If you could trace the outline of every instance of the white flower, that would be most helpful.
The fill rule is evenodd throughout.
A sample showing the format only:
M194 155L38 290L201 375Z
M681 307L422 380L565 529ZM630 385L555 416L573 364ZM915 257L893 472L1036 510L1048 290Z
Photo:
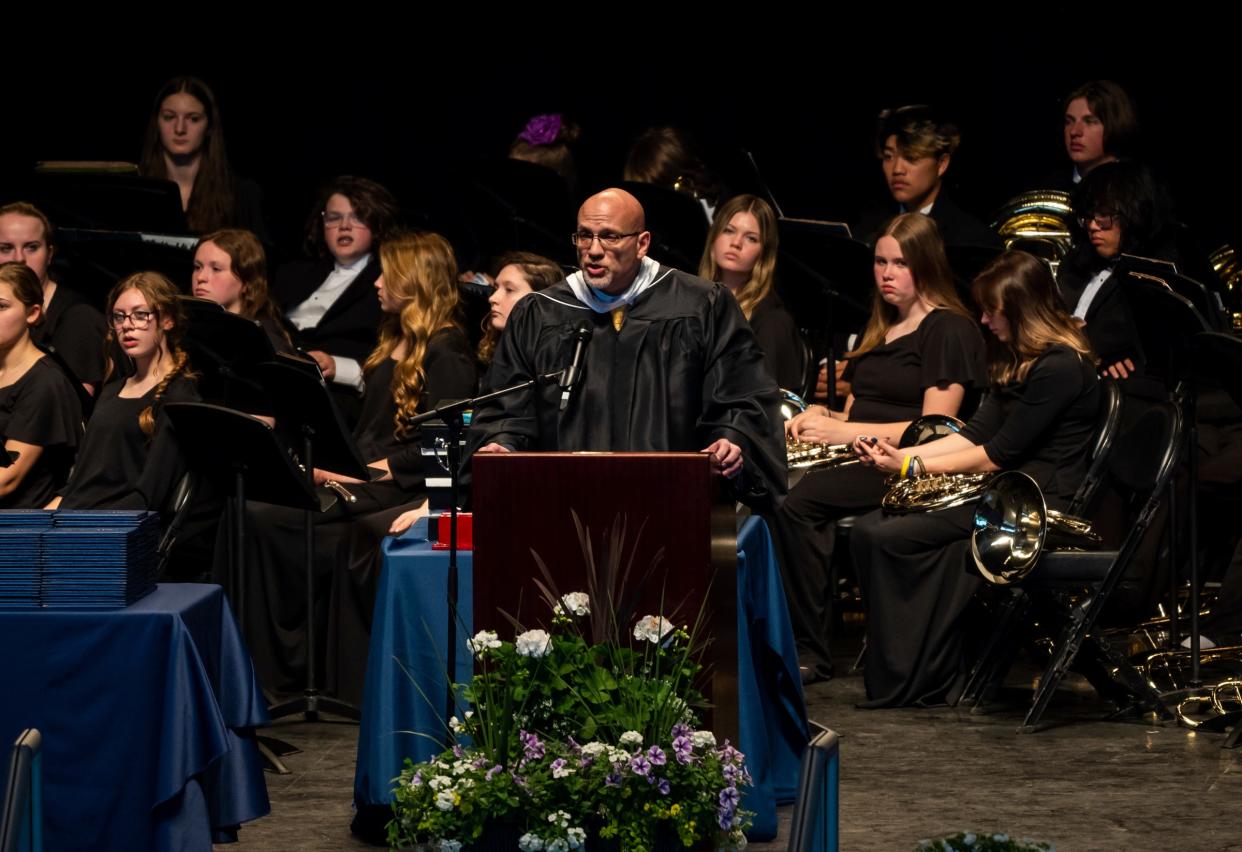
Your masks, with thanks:
M625 732L620 736L619 741L622 746L626 746L632 748L643 745L643 738L640 732L631 730Z
M449 811L454 807L455 801L455 797L453 792L448 790L441 790L436 797L436 807L442 811Z
M614 764L628 762L631 756L629 752L624 749L610 746L608 750L608 762Z
M501 648L501 643L496 632L483 630L476 633L474 637L467 641L467 645L476 657L481 657L486 650Z
M452 786L453 782L450 778L443 776L434 776L428 783L429 787L433 790L439 791Z
M559 810L548 815L547 818L549 822L563 829L567 828L571 817L569 813L563 810Z
M516 637L516 648L518 655L536 658L542 657L549 653L552 647L551 637L545 630L528 630Z
M713 733L708 730L699 730L692 733L691 738L693 746L698 749L715 747L716 741Z
M572 592L563 596L560 601L552 608L555 614L560 615L565 611L575 616L582 617L590 614L589 597L585 592Z
M459 760L454 763L452 771L454 775L464 775L473 769L472 765L466 761L462 760Z
M662 616L646 615L635 624L633 635L635 639L644 640L655 643L660 642L673 628L673 624Z
M569 845L565 839L558 838L549 842L546 847L547 852L567 852Z
M557 766L554 762L552 770L552 776L557 779L564 778L569 776L575 774L575 770L567 765L563 765Z
M461 732L462 724L456 715L450 716L449 725L450 729L455 733Z
M519 849L525 852L542 852L544 849L544 844L541 838L531 833L526 833L519 838L518 843Z
M597 758L602 754L608 750L608 746L601 742L597 741L593 741L582 746L582 752L586 757Z
M447 839L440 839L440 852L460 852L462 845L460 841Z
M584 829L577 827L567 829L567 833L570 849L578 849L583 847L586 839L586 833Z

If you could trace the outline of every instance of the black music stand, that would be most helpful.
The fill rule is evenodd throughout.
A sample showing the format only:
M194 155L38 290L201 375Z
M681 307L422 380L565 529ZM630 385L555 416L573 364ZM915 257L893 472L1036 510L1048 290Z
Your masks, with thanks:
M290 357L280 361L255 364L250 371L268 395L276 420L276 430L283 436L287 446L301 446L301 461L307 486L314 490L314 470L316 466L365 481L371 479L371 472L351 436L332 394L314 364ZM360 722L360 710L347 703L321 695L316 683L315 668L314 583L315 543L314 510L307 508L305 520L305 558L307 609L306 631L307 651L306 687L302 696L270 707L269 712L273 719L302 713L305 721L316 721L321 710Z
M223 493L232 493L234 500L233 558L230 573L233 604L244 629L246 612L244 589L246 499L253 499L278 505L315 511L327 511L336 498L323 499L307 481L271 426L258 418L220 406L204 403L168 403L163 407L177 431L179 445L189 467L214 484ZM267 744L260 742L265 759L281 774L290 774Z
M1145 357L1145 369L1156 378L1163 380L1181 411L1185 423L1183 453L1187 471L1186 502L1189 559L1191 655L1191 685L1199 685L1200 674L1198 520L1197 516L1198 440L1196 413L1200 377L1192 356L1192 341L1209 329L1206 320L1189 300L1173 291L1164 279L1131 270L1123 284L1123 291L1130 306ZM1176 588L1178 580L1177 548L1173 548L1173 563L1171 567L1170 645L1176 648L1178 631ZM1176 512L1170 511L1171 529L1177 530ZM1171 480L1170 494L1176 490L1175 480Z
M254 364L276 360L277 353L270 339L259 323L229 312L219 304L205 299L182 296L180 300L187 318L184 346L192 363L200 374L198 385L204 399L232 408L267 414L263 389L246 374Z
M798 219L782 219L777 222L780 236L778 290L800 329L805 329L812 344L812 365L817 371L820 358L826 358L829 365L828 397L825 401L829 408L838 408L832 366L836 359L836 335L862 329L870 313L874 285L872 249L864 243L849 237L849 228L841 223Z

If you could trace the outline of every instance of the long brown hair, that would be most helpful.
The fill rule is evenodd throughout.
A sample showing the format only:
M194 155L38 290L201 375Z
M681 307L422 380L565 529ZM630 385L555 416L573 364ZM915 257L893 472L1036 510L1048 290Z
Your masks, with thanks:
M293 345L281 321L280 313L269 291L266 258L262 244L252 232L240 229L222 229L203 236L195 247L195 251L204 244L210 242L229 256L231 272L242 283L239 315L250 320L268 320L270 325L279 331L287 344Z
M749 320L755 307L773 291L778 245L777 220L772 207L763 199L753 195L743 194L730 199L717 210L705 245L698 272L701 277L714 281L720 280L720 271L713 255L713 245L737 213L749 213L755 217L759 228L761 250L748 279L734 294L745 317Z
M139 416L139 425L147 437L153 436L155 424L155 409L170 383L179 376L193 377L187 355L181 345L185 324L184 312L176 288L168 278L158 272L144 271L129 276L118 283L110 292L107 303L110 312L123 294L131 289L136 289L144 296L148 307L157 315L152 321L156 322L161 334L160 349L169 353L172 358L172 366L156 386L152 405L143 409ZM108 327L108 352L115 350L116 329L110 321ZM109 357L105 377L105 381L112 373L115 366ZM172 320L171 328L163 330L162 319Z
M431 336L444 328L459 327L454 316L458 301L457 280L458 270L452 247L444 237L429 231L397 235L384 242L379 253L384 285L402 304L400 313L387 315L380 329L379 343L364 364L364 371L369 374L382 364L404 341L406 352L395 368L391 387L396 406L395 435L405 438L409 432L408 421L416 415L426 379L423 363Z
M992 382L999 384L1023 381L1037 358L1053 345L1065 345L1093 363L1099 362L1086 337L1060 300L1050 269L1045 262L1025 252L1009 250L990 262L973 281L972 289L976 302L988 313L1000 313L1009 325L1011 341L1002 342L992 334L988 334L989 365Z
M526 282L533 292L541 291L561 281L566 276L558 263L534 253L515 251L505 253L499 257L493 266L493 277L497 277L504 268L511 265L517 266ZM483 335L478 347L477 356L480 363L486 364L490 363L501 333L492 326L490 314L484 316L482 323Z
M921 213L913 212L899 215L891 221L880 236L895 239L913 279L918 296L935 308L946 309L973 319L956 290L942 240L935 222ZM877 286L874 292L872 310L859 346L845 357L855 358L883 344L886 333L899 318L897 308L884 300Z
M234 219L234 197L233 176L228 162L220 113L215 95L205 82L195 77L181 76L170 80L162 86L155 98L144 139L140 170L143 177L168 178L165 152L160 138L159 117L164 100L174 94L188 94L202 103L207 124L191 195L185 212L187 225L192 232L210 231L226 226Z

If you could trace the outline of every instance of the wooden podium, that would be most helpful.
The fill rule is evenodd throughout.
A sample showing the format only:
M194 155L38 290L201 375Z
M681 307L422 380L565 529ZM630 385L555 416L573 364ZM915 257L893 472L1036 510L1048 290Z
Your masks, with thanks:
M626 521L625 561L634 553L630 584L636 585L661 547L665 552L659 566L638 592L637 616L660 613L661 595L667 612L678 603L677 624L693 623L707 594L700 637L711 639L703 662L708 675L701 688L713 707L710 726L719 736L738 742L736 524L733 503L725 500L711 472L709 456L699 453L508 453L474 455L472 462L474 630L494 629L507 634L513 629L498 611L502 609L530 628L548 623L552 617L533 579L543 579L531 551L547 565L559 592L585 591L587 565L572 514L587 528L596 560L618 515Z

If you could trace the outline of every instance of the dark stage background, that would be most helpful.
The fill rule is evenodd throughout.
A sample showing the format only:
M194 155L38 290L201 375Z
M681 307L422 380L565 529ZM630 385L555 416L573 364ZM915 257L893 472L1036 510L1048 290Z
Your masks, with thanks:
M230 156L236 171L261 184L279 261L298 253L302 226L320 181L339 173L364 174L388 183L406 207L452 238L461 231L461 187L481 160L501 157L529 115L563 111L584 127L579 149L584 192L617 180L628 143L643 127L667 122L696 133L734 192L755 188L737 151L750 149L787 215L850 220L869 202L883 197L883 185L871 146L875 114L883 107L913 102L940 103L958 118L964 141L950 172L949 185L962 205L986 219L1010 195L1039 185L1041 175L1066 166L1061 137L1061 98L1076 84L1097 77L1113 78L1130 90L1139 110L1145 157L1172 188L1180 213L1210 249L1236 236L1242 175L1234 166L1230 141L1236 73L1225 58L1204 61L1203 30L1111 39L1109 29L1045 40L1022 25L998 26L992 36L918 43L925 35L918 17L893 14L847 31L793 16L779 30L754 26L740 16L733 34L753 41L737 60L692 51L682 37L654 31L643 39L617 37L621 12L606 29L571 27L562 40L421 30L377 44L351 37L349 48L309 48L298 36L270 37L261 60L252 45L227 32L161 50L108 46L26 74L7 69L29 98L10 102L3 142L3 173L15 180L35 159L137 159L154 92L167 77L188 73L206 78L219 97ZM638 65L620 65L617 57L640 58Z

